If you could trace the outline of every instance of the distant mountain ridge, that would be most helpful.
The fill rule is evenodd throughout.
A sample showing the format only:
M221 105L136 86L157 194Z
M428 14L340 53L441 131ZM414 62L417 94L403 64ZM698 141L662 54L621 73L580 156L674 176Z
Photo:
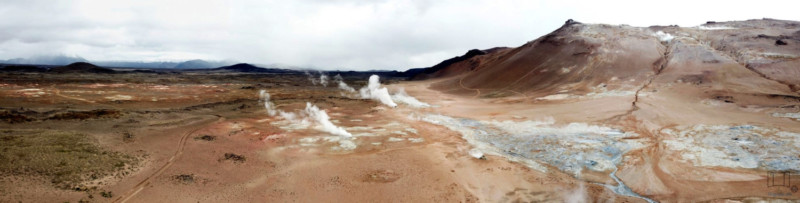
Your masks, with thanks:
M236 72L257 73L301 73L301 70L284 69L276 68L265 68L250 64L246 63L240 63L234 65L219 67L220 68L209 69L212 71L223 71Z
M39 56L27 58L16 58L5 60L0 60L0 64L32 65L40 65L63 66L78 62L89 62L96 65L106 67L133 68L150 68L181 69L209 69L233 64L236 62L226 61L209 61L198 59L191 60L180 62L171 62L167 61L157 62L118 61L90 61L84 58L78 56L56 55L50 56Z
M88 62L88 60L78 56L54 55L50 56L39 56L28 58L16 58L5 60L0 60L0 63L9 64L23 64L28 65L26 64L45 65L66 65L77 62Z
M224 62L211 62L203 60L198 59L192 60L191 60L180 63L179 63L172 68L179 69L203 69L214 68L227 65L230 65L230 63Z

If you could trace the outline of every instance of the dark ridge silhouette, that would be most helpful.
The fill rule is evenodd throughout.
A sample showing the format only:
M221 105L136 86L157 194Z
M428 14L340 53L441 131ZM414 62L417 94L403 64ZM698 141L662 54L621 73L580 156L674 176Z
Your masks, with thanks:
M210 70L215 71L224 71L235 72L256 73L300 73L300 71L294 70L283 69L269 68L263 68L253 65L245 63L240 63L233 65L229 66L225 66L213 69ZM199 69L202 70L207 70L205 69Z
M463 55L454 57L443 61L431 67L423 69L417 74L413 76L413 79L425 79L430 78L430 74L432 74L452 65L459 62L464 61L476 56L483 55L487 54L487 52L480 50L476 49L472 49L467 52Z
M234 65L217 68L219 70L224 70L240 72L264 72L266 69L255 66L250 64L244 63L240 63Z
M15 72L46 72L47 70L48 69L32 65L7 65L0 68L0 71Z
M422 80L441 76L438 73L444 69L452 66L455 64L472 59L477 56L480 56L501 51L511 49L507 47L495 47L490 49L482 50L474 49L470 50L463 55L454 57L443 61L431 67L427 68L410 69L405 72L411 79L416 80ZM475 63L469 66L461 67L461 69L471 69L475 67L479 63ZM457 70L460 72L469 70Z
M82 62L77 62L68 65L59 67L52 68L48 71L50 72L59 73L114 73L117 71L112 70L112 69L100 67L90 63Z
M445 60L423 71L423 73L429 74L440 70L455 63L469 59L475 56L477 56L487 54L487 52L480 50L476 49L472 49L465 53L464 55Z

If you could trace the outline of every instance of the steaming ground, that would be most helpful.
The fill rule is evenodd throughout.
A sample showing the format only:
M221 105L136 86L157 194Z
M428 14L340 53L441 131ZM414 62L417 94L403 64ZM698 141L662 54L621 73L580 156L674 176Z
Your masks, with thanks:
M500 159L512 161L543 173L560 172L591 186L602 186L617 195L634 198L638 201L694 201L719 199L774 200L776 194L784 194L779 198L797 198L789 186L764 186L770 172L793 171L797 169L798 129L791 112L764 114L771 111L768 106L756 111L751 107L734 108L718 104L705 103L697 106L683 106L682 97L654 91L638 94L646 109L631 112L639 118L621 117L631 113L629 105L625 105L634 94L617 94L610 91L598 90L581 95L566 95L562 98L534 99L515 97L496 99L472 99L468 97L443 95L429 89L431 82L404 83L403 88L422 101L429 101L435 108L411 113L414 119L445 127L458 133L471 147L466 153L474 159ZM581 192L580 186L564 192L564 202L579 199L598 199L594 194Z
M627 133L606 127L588 125L584 123L574 123L556 128L552 119L544 122L528 121L524 122L500 121L483 122L467 119L458 119L438 114L424 113L420 115L412 110L397 110L403 114L408 114L409 119L445 127L460 134L473 147L467 154L479 160L486 160L485 154L497 155L509 160L521 163L530 168L546 174L547 170L543 164L549 165L580 179L584 169L600 172L610 172L610 176L617 184L600 184L618 195L640 198L647 201L653 201L637 194L627 187L614 175L617 170L616 165L620 163L622 155L632 150L639 149L644 146L640 141L633 139L625 139L639 136L634 133ZM300 113L300 121L293 113L291 117L282 116L284 120L270 123L291 133L297 130L306 130L311 128L331 135L308 136L298 140L298 144L287 148L310 150L318 150L336 152L352 151L360 147L374 147L387 143L407 141L413 143L424 143L424 138L413 136L418 134L416 129L395 121L388 123L372 123L382 127L378 129L366 126L358 126L347 128L362 132L354 136L343 128L333 124L325 111L308 102L305 111ZM371 75L366 86L359 90L361 98L374 100L392 108L399 107L395 101L404 103L410 108L426 108L432 106L408 95L401 87L391 96L387 87L381 87L379 76ZM275 116L275 112L286 113L276 109L263 89L260 94L270 117ZM579 190L577 195L586 196L585 191ZM379 107L375 109L386 111L390 109ZM346 83L339 86L348 86ZM573 197L564 197L568 200ZM310 123L307 118L312 118Z
M431 108L415 108L428 105L421 101L398 99L396 107L387 106L378 99L363 98L355 88L370 87L367 77L361 78L334 76L327 86L311 83L305 75L212 74L194 73L190 75L131 73L112 76L87 74L41 74L15 75L15 81L3 81L0 85L3 121L2 126L12 136L25 130L40 129L78 133L90 137L91 144L105 151L130 155L139 160L133 169L111 173L120 176L102 177L67 189L57 188L51 184L51 174L3 174L0 180L0 200L12 202L116 201L121 202L217 202L221 201L252 202L276 201L329 202L407 201L428 202L527 200L557 200L562 198L554 188L530 188L525 181L514 178L492 188L476 188L485 181L509 178L518 173L531 180L553 177L569 177L559 174L553 176L529 171L527 167L499 160L482 160L478 162L467 154L469 147L453 132L445 128L409 118L411 112ZM411 98L397 89L372 84L377 89L383 89L399 98ZM551 191L547 193L531 195L524 190L516 190L520 194L505 194L523 187L536 191ZM494 194L484 200L476 195L476 189ZM375 78L374 82L397 83L390 78ZM572 188L569 182L558 181L559 188Z
M315 147L320 146L321 142L338 143L338 146L331 146L330 151L348 151L356 149L360 145L380 146L385 142L396 142L407 141L413 143L423 142L424 138L412 136L408 134L418 135L417 130L403 123L393 122L380 124L378 128L367 126L354 126L346 129L338 126L332 121L326 111L307 101L305 110L295 113L278 110L270 99L270 94L264 90L260 90L259 95L269 116L280 116L282 120L269 123L290 132L312 128L324 133L328 133L334 136L311 136L299 140L299 145L303 147ZM360 90L360 97L364 99L373 99L393 108L399 106L392 100L395 99L412 107L417 108L428 107L431 106L408 95L401 89L394 95L390 96L387 88L381 86L378 75L371 75L367 85ZM345 83L340 75L336 75L335 80L339 85L339 89L343 91L342 96L355 91ZM319 84L327 87L326 76L321 74ZM367 139L362 137L389 137L385 140ZM350 122L362 122L364 119L351 119ZM381 107L377 107L373 110L387 110ZM359 133L354 136L348 129ZM333 120L337 123L342 123L338 120ZM312 84L316 84L312 79Z
M768 199L764 194L791 191L787 188L764 188L766 171L784 171L798 167L797 127L785 127L797 122L793 111L734 113L723 121L700 117L672 125L662 125L663 120L651 119L652 131L642 130L634 119L618 121L610 119L629 110L631 93L607 91L600 86L586 94L522 102L517 98L481 99L445 94L429 89L431 82L399 82L390 78L329 76L323 73L293 75L221 74L164 75L137 73L110 78L96 75L15 75L16 81L1 81L0 90L4 123L0 124L10 134L36 129L83 134L90 138L91 144L105 151L129 155L141 161L129 170L115 172L118 176L99 177L75 188L61 189L54 187L48 174L4 174L0 180L0 200L46 202L62 201L175 202L289 202L384 202L399 201L422 202L577 202L604 200L612 202L697 201L746 197ZM759 123L736 120L754 115L772 121ZM642 94L643 104L659 98L657 93ZM698 103L693 109L719 108L710 104ZM666 116L695 115L690 112L675 112Z

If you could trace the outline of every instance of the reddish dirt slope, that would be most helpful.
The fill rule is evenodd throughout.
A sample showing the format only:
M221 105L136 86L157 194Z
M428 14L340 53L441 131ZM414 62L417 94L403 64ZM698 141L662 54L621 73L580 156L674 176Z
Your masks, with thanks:
M697 38L707 43L713 48L733 57L736 61L750 69L770 79L776 80L789 86L795 91L800 90L800 35L800 22L769 19L754 20L712 23L704 24L703 27L720 28L726 29L694 30Z
M457 94L488 97L520 96L537 98L557 94L582 95L593 92L631 92L639 90L650 84L662 70L669 66L668 75L658 82L677 81L713 86L715 90L730 89L744 93L755 93L769 95L796 95L800 84L800 63L798 51L800 46L800 28L796 22L772 20L753 20L736 22L712 23L690 28L672 27L655 27L645 28L596 24L583 24L570 20L559 29L524 45L510 50L491 53L453 64L439 71L440 78L448 78L432 86L436 89Z
M498 52L489 57L497 58L485 63L470 72L438 84L437 88L442 90L463 88L468 89L480 89L482 96L501 96L516 93L544 95L560 92L572 92L587 93L592 86L605 85L612 89L620 89L633 90L642 85L649 76L653 75L660 66L665 48L656 38L637 28L625 26L591 25L568 21L565 25L553 32L527 44L506 52Z

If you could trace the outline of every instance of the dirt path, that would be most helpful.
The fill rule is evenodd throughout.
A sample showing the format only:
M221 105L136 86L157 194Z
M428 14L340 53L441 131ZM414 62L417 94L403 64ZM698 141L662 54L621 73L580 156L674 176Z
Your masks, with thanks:
M149 176L121 195L116 198L111 202L125 202L137 194L150 184L152 179L160 175L176 161L178 160L183 153L186 143L189 137L197 131L201 129L205 126L206 122L202 122L200 126L184 134L181 138L179 142L176 147L177 149L175 153L171 156L167 162L163 165L154 173ZM219 118L216 122L220 122L225 120L224 116Z
M81 101L93 104L96 104L96 102L88 100L81 98L74 97L63 95L60 92L60 90L53 87L53 91L55 95L65 98L75 100Z
M476 95L472 97L474 98L478 98L481 94L481 93L480 89L477 89L469 88L463 85L463 81L467 76L466 74L460 78L459 81L459 86L463 89L468 90L472 90L476 91ZM528 96L520 92L514 90L510 90L509 87L514 84L518 82L520 80L518 80L514 82L514 83L507 86L498 90L499 91L507 91L518 95L525 99L529 98L528 97Z
M528 99L528 96L523 93L519 92L520 91L511 90L507 90L520 96L524 99Z
M476 91L476 95L473 97L475 98L479 97L481 93L480 90L481 89L475 89L467 88L467 87L463 85L463 80L466 76L459 78L459 86L464 89L469 90L474 90Z

